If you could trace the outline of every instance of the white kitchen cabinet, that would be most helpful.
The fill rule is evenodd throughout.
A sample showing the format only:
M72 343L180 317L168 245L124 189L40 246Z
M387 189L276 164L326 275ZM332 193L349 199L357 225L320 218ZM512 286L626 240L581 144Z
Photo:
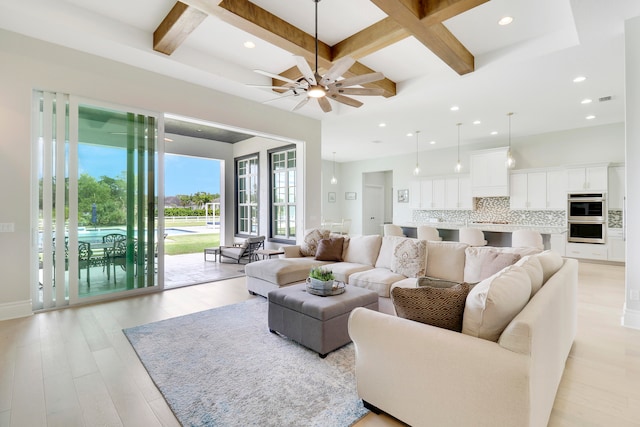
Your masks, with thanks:
M608 193L607 197L608 209L615 210L624 210L625 184L625 166L614 166L608 168Z
M567 170L548 170L547 173L546 183L547 191L547 209L552 210L567 210Z
M611 261L621 262L625 262L625 247L624 230L621 228L609 228L607 231L607 238L608 260Z
M568 191L591 191L606 192L608 188L608 166L590 166L588 167L582 167L568 168L567 173Z
M566 233L555 233L550 235L550 250L556 252L562 256L565 256L566 251L567 237Z
M472 209L472 201L470 183L470 179L468 175L461 175L457 176L446 177L444 181L444 191L445 193L444 208L453 210L458 209Z
M506 167L507 147L472 152L470 158L470 163L472 190L472 197L494 197L509 196L509 173Z
M513 210L543 210L547 208L547 176L545 171L539 172L515 172L511 174L510 181L510 208Z
M607 260L608 256L607 245L601 244L577 243L567 243L566 245L565 256L570 257L583 259L602 260Z
M421 180L412 180L409 184L409 204L412 209L422 209L421 190Z
M446 182L444 178L436 178L432 180L432 209L445 209L446 191Z
M422 179L421 182L421 193L420 191L422 209L432 209L434 205L433 183L433 179Z

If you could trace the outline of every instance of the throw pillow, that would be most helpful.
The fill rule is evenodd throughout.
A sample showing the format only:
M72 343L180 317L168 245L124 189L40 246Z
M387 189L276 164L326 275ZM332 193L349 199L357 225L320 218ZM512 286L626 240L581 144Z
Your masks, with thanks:
M531 297L537 293L542 286L543 282L543 269L538 257L529 255L522 258L514 265L524 268L528 274L531 280Z
M449 288L462 283L458 282L441 279L426 276L424 277L419 277L417 281L417 286L420 287L446 288Z
M458 332L462 331L462 326L465 303L470 287L467 283L463 283L447 288L422 287L416 288L394 288L391 293L392 301L398 316L411 320Z
M320 239L315 256L316 260L325 261L334 261L341 262L343 249L344 239L343 237L334 237L327 239Z
M531 294L531 281L528 274L521 266L510 266L503 270L475 285L467 297L464 311L462 332L468 335L493 341L497 341L506 327L528 302Z
M315 256L316 254L318 243L321 239L329 238L330 230L312 229L307 231L306 232L303 241L301 245L300 251L303 256Z
M403 239L397 243L394 248L391 265L391 271L395 273L414 278L425 275L426 265L426 248L427 242L423 240L409 239Z
M519 254L509 253L501 253L497 252L495 253L490 253L486 260L487 262L482 265L481 273L481 277L478 281L482 280L491 276L503 269L507 267L516 263L521 257Z
M540 262L543 270L543 284L554 274L562 267L564 261L558 253L548 250L536 255L536 256Z

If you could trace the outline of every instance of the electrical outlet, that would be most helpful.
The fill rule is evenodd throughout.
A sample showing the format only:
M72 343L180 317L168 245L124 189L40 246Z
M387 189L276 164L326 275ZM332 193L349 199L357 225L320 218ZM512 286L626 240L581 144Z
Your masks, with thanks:
M631 301L639 301L640 299L640 290L630 290L630 292L629 296Z

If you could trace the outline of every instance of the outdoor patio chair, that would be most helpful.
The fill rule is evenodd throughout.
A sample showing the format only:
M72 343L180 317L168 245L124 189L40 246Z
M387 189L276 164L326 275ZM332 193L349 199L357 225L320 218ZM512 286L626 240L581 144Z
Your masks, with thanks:
M235 246L231 247L225 246L220 246L220 261L224 257L234 259L239 264L241 260L246 259L248 263L258 259L256 251L264 247L265 236L259 236L257 237L253 237L247 238L241 246Z

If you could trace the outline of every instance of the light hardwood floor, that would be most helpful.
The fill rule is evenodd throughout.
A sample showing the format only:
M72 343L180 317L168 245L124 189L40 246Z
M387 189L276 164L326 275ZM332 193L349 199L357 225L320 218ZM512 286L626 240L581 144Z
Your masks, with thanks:
M156 294L88 306L41 313L28 318L0 322L0 427L65 426L175 426L179 424L142 366L121 330L124 328L238 302L249 299L243 277L224 281L176 289ZM617 266L581 263L580 270L578 333L556 399L549 426L640 426L640 331L624 328L620 324L624 295L624 268ZM398 426L403 425L388 416L369 414L355 425L359 427Z

